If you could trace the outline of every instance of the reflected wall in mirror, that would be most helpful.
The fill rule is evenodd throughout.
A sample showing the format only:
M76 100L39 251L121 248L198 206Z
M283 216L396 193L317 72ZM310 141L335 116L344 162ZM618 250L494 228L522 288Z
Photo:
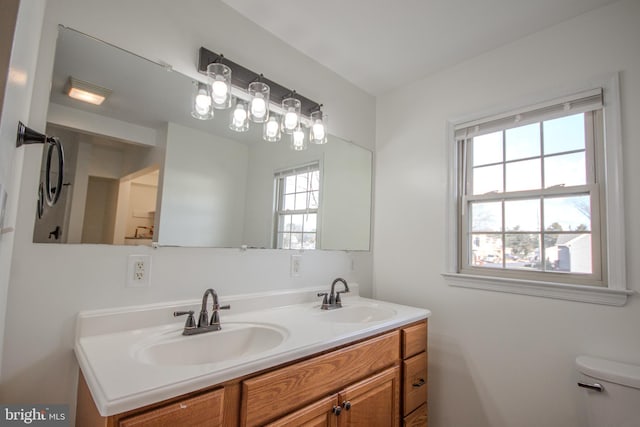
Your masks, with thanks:
M60 27L53 75L46 133L61 138L65 149L65 181L59 203L52 208L46 207L36 220L33 242L129 244L150 244L197 247L232 247L306 249L369 250L371 204L372 152L334 136L324 145L311 144L306 151L292 151L284 138L279 142L265 142L262 138L262 126L252 125L248 132L238 133L228 129L230 110L216 110L214 120L202 121L191 117L192 78L70 29ZM108 89L112 91L102 105L92 105L69 98L65 93L70 76Z

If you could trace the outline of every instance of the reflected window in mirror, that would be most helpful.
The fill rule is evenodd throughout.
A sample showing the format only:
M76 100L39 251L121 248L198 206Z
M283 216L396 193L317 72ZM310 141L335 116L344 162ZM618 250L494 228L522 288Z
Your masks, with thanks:
M276 205L275 215L276 233L276 249L316 249L318 240L318 215L320 204L320 170L319 161L310 164L276 173L275 177Z

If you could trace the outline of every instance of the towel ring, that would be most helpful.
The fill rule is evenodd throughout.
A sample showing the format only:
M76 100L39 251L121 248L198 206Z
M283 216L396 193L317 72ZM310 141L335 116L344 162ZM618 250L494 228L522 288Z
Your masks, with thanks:
M57 137L47 137L48 147L45 174L45 200L48 206L51 207L57 203L62 192L64 160L64 153L62 145ZM54 149L57 149L58 165L58 169L56 186L52 188L51 177L51 165Z

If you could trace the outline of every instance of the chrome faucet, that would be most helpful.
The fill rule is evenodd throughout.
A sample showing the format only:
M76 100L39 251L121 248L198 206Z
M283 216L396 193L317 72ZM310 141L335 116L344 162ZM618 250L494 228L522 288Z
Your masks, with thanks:
M341 308L342 306L340 294L344 293L348 293L350 291L347 283L344 279L340 278L336 278L332 283L331 287L330 294L324 293L318 293L317 296L320 297L324 297L322 302L321 309L326 310ZM340 282L344 285L344 291L340 292L341 291L335 292L335 285Z
M221 330L219 310L226 309L230 309L230 305L219 306L218 296L215 290L210 288L205 291L202 300L202 304L197 325L194 318L194 313L192 310L186 311L179 311L172 313L175 317L184 315L188 315L183 332L183 335L193 335L213 331ZM211 295L213 300L212 311L212 315L210 320L206 306L209 295Z

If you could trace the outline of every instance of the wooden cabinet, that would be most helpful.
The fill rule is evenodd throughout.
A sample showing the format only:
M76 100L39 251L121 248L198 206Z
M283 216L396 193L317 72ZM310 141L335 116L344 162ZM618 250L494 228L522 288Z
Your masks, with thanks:
M427 426L427 407L426 403L418 408L409 415L404 418L403 427L422 427Z
M400 368L396 366L349 387L339 393L339 401L343 409L338 417L338 426L365 426L376 427L399 426L400 416Z
M208 393L207 393L158 408L138 415L134 415L123 419L118 422L118 427L171 427L179 425L184 427L191 426L195 427L206 425L217 426L222 425L223 415L224 394L222 388Z
M260 373L239 378L198 391L141 408L107 417L100 417L81 374L78 392L77 425L106 427L187 426L203 425L232 427L266 425L273 427L288 427L299 426L312 427L381 426L427 426L427 408L427 355L426 346L427 323L423 321L352 344Z
M267 427L297 427L301 426L310 427L338 427L338 415L342 410L338 403L338 394L334 394L311 404L306 406L290 414L271 423L267 424Z
M399 331L394 331L320 356L319 356L275 370L271 372L243 381L241 412L241 426L260 425L290 413L325 396L388 367L398 363L400 342Z
M427 367L428 363L427 340L427 321L402 329L403 385L403 394L402 398L403 406L404 426L427 426L427 377L428 371Z
M396 366L357 383L294 412L267 425L269 427L295 427L299 426L312 427L345 427L349 426L388 427L399 426L399 406L400 368Z

